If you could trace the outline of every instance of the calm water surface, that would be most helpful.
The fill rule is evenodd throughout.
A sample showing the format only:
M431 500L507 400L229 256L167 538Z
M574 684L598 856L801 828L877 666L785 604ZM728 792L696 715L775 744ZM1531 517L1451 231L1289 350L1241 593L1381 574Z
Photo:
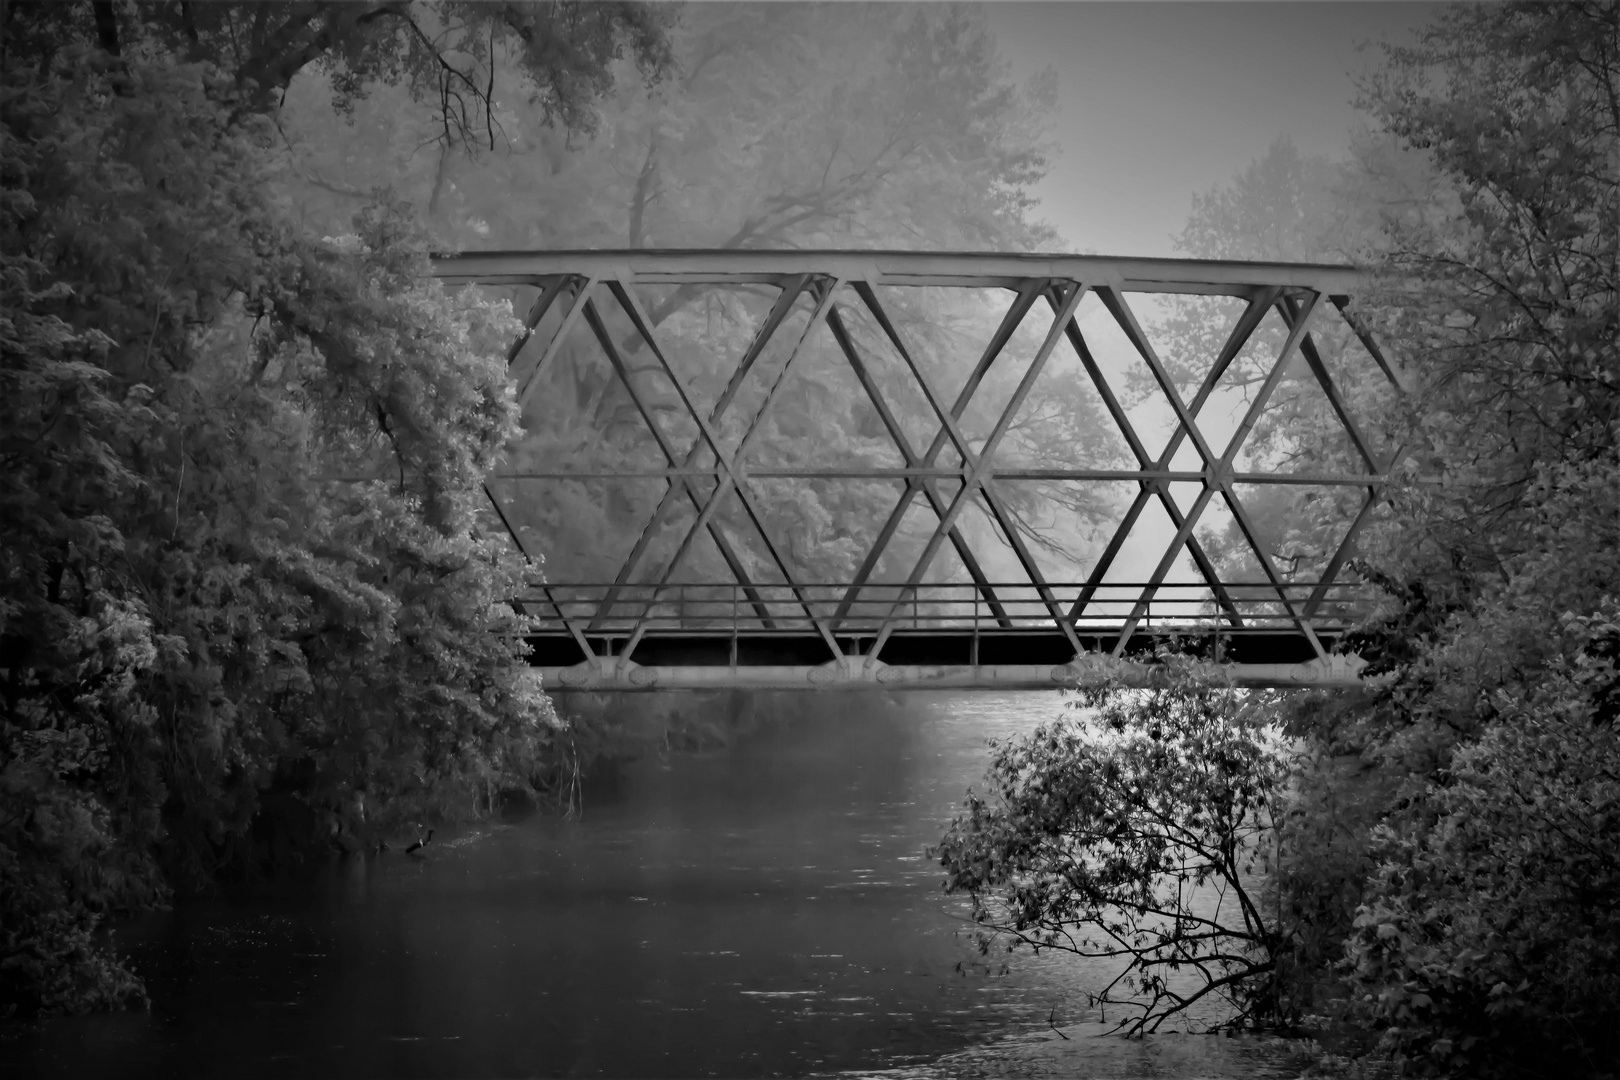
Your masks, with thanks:
M987 764L986 739L1020 733L1062 709L1057 694L912 696L892 700L823 695L813 707L762 698L759 717L721 749L638 760L588 790L582 820L543 817L438 837L425 861L394 854L340 864L316 881L251 900L188 908L123 932L155 994L150 1013L66 1019L10 1035L0 1047L7 1073L81 1077L506 1076L747 1076L850 1072L905 1077L984 1076L1221 1077L1294 1075L1284 1050L1271 1045L1182 1034L1135 1043L1107 1037L1082 996L1112 974L1061 956L977 956L959 903L940 893L941 870L925 855Z

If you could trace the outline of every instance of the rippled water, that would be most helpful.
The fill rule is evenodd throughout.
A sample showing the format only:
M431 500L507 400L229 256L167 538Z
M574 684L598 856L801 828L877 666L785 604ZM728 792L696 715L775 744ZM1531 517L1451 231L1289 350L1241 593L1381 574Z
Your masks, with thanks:
M1105 1036L1081 993L1112 974L1059 955L978 956L959 903L940 893L941 871L925 855L987 763L985 740L1024 731L1062 708L1056 694L913 696L894 700L825 695L812 704L765 699L758 720L717 751L644 758L588 791L581 821L540 817L438 839L425 861L394 854L342 864L316 882L251 900L189 908L126 932L155 992L152 1012L52 1022L8 1038L0 1053L25 1072L80 1077L209 1076L737 1076L851 1072L911 1077L1016 1075L1170 1077L1291 1075L1283 1048L1189 1034L1132 1042Z

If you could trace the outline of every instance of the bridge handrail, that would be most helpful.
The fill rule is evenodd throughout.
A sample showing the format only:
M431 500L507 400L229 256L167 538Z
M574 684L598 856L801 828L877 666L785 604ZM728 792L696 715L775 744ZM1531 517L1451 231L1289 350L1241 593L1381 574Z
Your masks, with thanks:
M847 583L566 583L533 588L521 598L528 613L538 619L543 631L563 632L589 625L592 633L621 635L642 628L799 632L821 619L834 623L838 633L870 633L889 625L915 628L1056 629L1044 590L1066 608L1088 587L1084 582L1059 582L1037 586L1027 582L939 583L867 582L853 588ZM1144 620L1150 627L1181 623L1190 629L1220 625L1255 628L1293 626L1298 615L1289 609L1321 589L1312 623L1324 629L1343 628L1367 613L1376 595L1375 587L1362 582L1299 580L1276 585L1265 581L1223 582L1231 608L1219 606L1209 585L1197 583L1110 582L1092 586L1086 609L1067 620L1075 628L1102 630L1122 626L1125 611L1145 597ZM985 593L993 594L1000 611L992 611ZM847 604L846 614L839 618L836 611Z

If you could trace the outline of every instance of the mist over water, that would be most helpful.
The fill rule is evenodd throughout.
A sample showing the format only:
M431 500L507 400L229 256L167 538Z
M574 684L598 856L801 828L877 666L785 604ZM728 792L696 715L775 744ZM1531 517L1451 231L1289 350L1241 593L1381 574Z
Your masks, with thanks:
M1177 1035L1140 1044L1102 1037L1082 992L1105 983L1113 971L1059 955L978 955L962 903L941 893L941 871L926 854L988 762L986 740L1021 733L1061 712L1058 694L761 697L753 715L733 724L727 745L695 753L650 755L591 779L580 820L538 816L437 837L424 861L394 853L336 864L311 881L157 917L121 933L154 991L152 1012L54 1021L0 1048L0 1058L39 1074L82 1077L459 1076L524 1075L739 1076L894 1070L900 1075L1284 1076L1277 1051L1230 1040Z

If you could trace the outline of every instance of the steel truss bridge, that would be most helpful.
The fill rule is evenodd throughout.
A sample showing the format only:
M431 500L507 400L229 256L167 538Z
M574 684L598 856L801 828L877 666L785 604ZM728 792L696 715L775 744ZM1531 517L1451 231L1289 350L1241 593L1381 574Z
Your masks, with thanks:
M1352 414L1345 381L1330 370L1324 334L1359 344L1374 376L1399 390L1400 378L1349 305L1363 277L1354 267L1076 256L870 252L641 250L465 253L435 257L434 273L448 284L507 288L528 315L508 358L521 403L533 407L545 373L570 351L590 350L657 446L655 460L593 468L507 467L485 486L494 510L524 554L541 564L550 540L524 524L526 481L655 485L639 530L603 540L618 569L581 576L547 562L545 583L515 602L537 619L532 658L549 688L610 691L730 688L1046 688L1144 671L1168 635L1226 663L1238 684L1281 686L1351 684L1361 661L1333 649L1372 597L1345 569L1358 533L1372 517L1398 452L1379 446ZM776 429L767 421L793 371L816 346L845 363L894 451L886 465L803 462L757 452ZM774 535L760 490L769 482L891 483L898 497L837 581L808 576L790 555L797 538ZM1057 352L1129 449L1115 467L1036 467L1008 458L1008 435ZM1277 388L1289 379L1318 391L1351 447L1347 467L1331 472L1246 471L1243 450ZM1020 481L1130 492L1111 529L1068 574L1045 572L1009 493ZM1269 549L1239 489L1274 493L1280 485L1337 492L1342 537L1308 574ZM948 372L895 312L906 289L1004 298L974 359ZM747 293L760 316L724 380L678 363L671 311L690 310L707 288ZM1216 330L1209 356L1181 366L1202 372L1186 398L1137 313L1163 296L1225 297L1234 316ZM1093 347L1098 320L1133 352L1141 386L1160 393L1173 429L1150 433L1120 393L1121 369ZM1200 420L1240 355L1251 373L1231 434L1202 429ZM1251 573L1233 578L1197 527L1223 503L1228 536L1241 534ZM875 360L878 346L919 394L932 438L915 436ZM904 574L881 575L908 513L922 508L929 528L911 530ZM1004 391L987 429L964 430L976 393L999 378ZM712 543L726 570L677 581L695 543ZM986 551L987 526L968 528L969 508L995 524L995 557ZM1154 506L1163 512L1158 534L1133 529ZM955 552L956 578L940 581L940 552ZM674 554L653 559L651 549L675 527ZM1122 581L1121 565L1150 567ZM1194 588L1175 574L1191 562Z

